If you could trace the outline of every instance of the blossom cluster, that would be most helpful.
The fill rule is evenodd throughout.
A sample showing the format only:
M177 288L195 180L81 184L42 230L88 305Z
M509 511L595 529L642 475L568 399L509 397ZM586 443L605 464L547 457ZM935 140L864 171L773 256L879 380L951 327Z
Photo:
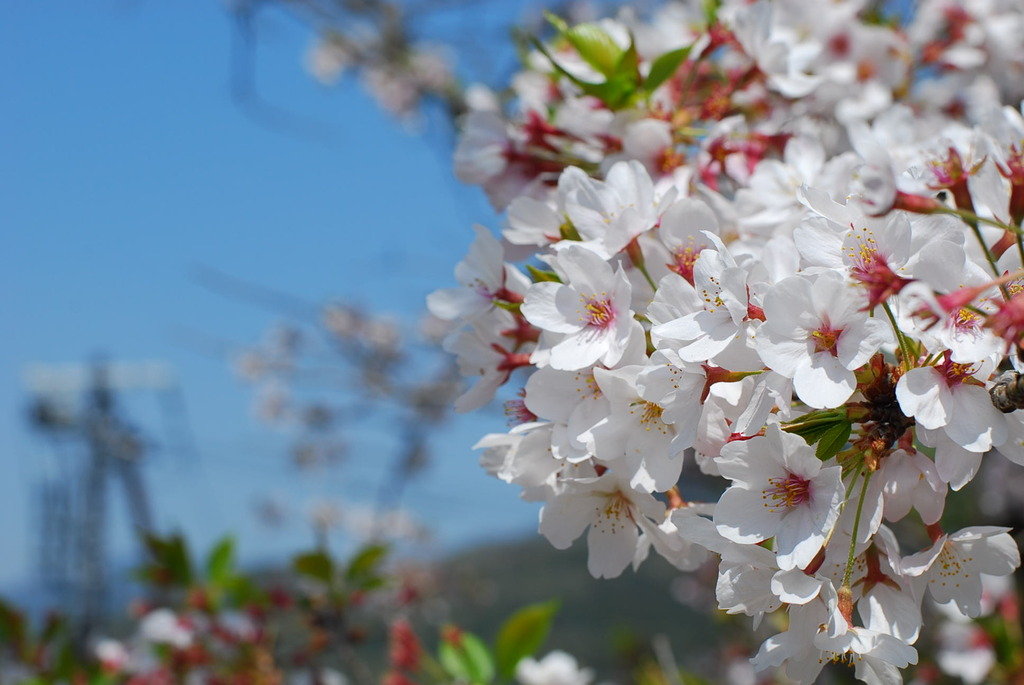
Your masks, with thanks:
M647 21L630 14L574 27L553 16L554 38L533 42L507 107L482 96L465 118L454 162L460 180L481 186L505 218L500 240L482 225L455 274L459 286L434 292L427 301L433 314L456 324L445 344L473 385L455 403L459 412L481 408L510 380L523 390L505 405L512 429L480 440L484 468L542 505L539 530L557 548L567 548L587 530L590 572L611 578L655 552L684 571L715 559L719 608L754 618L785 611L789 627L766 640L752 660L758 670L780 669L796 682L813 682L828 662L848 664L865 683L901 683L900 670L915 662L926 600L971 618L982 613L983 584L1020 566L1019 551L1007 528L982 525L947 531L942 522L946 495L964 488L988 458L1024 464L1024 364L1017 354L1024 328L1024 115L1024 7L1012 0L921 0L910 17L888 16L866 0L837 2L720 0L669 3ZM699 501L685 474L696 470L723 483L717 501Z

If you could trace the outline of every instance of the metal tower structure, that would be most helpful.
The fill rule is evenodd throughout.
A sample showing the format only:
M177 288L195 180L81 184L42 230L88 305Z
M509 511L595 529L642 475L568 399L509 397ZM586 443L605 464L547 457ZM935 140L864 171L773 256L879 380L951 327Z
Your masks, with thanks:
M107 592L107 537L110 518L108 511L115 483L121 485L133 526L142 533L154 529L150 504L140 468L146 444L118 410L117 396L127 390L163 390L175 387L169 367L159 363L114 363L99 361L89 365L33 365L25 368L24 381L31 398L30 423L51 443L51 452L43 457L43 480L39 493L39 576L76 619L79 643L84 645L102 618Z

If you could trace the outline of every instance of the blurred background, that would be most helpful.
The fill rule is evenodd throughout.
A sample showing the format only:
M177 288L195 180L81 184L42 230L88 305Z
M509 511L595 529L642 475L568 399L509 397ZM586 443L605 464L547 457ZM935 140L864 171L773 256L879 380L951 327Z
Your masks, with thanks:
M409 345L406 373L444 373L444 360L419 334L426 293L455 283L451 270L469 246L472 222L496 223L478 190L461 187L452 175L453 126L443 101L404 100L399 88L338 72L341 64L318 51L312 3L242 3L97 0L93 2L11 3L0 27L3 240L0 426L0 592L28 596L38 591L40 564L56 557L85 522L75 520L81 498L103 497L107 559L117 568L137 562L134 528L141 510L159 531L181 530L199 550L231 531L244 562L272 560L312 544L319 520L342 548L381 497L380 489L410 446L401 417L384 412L331 423L312 448L306 440L316 409L374 394L346 377L342 356L324 327L324 308L333 303L336 327L361 316L384 345ZM419 439L433 454L392 504L406 513L422 554L445 553L483 539L506 538L535 530L537 511L479 469L470 446L484 433L505 426L499 412L447 423ZM450 43L437 60L454 60L468 21L486 28L466 50L488 50L470 61L482 72L468 78L494 78L516 65L508 27L536 10L523 3L424 3L411 23L426 38ZM129 440L105 473L90 472L90 456L103 439ZM107 411L97 407L97 369L107 369ZM95 435L104 420L115 437Z

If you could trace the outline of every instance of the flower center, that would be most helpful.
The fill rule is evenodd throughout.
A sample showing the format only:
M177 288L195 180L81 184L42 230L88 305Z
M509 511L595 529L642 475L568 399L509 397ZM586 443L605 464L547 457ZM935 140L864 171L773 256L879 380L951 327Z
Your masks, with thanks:
M819 658L819 663L830 663L842 665L849 667L855 667L856 663L863 660L862 655L847 651L845 652L824 652L822 658Z
M519 398L507 400L504 404L504 410L509 427L512 427L537 420L537 416L526 407L524 398L525 392L521 390Z
M717 278L713 277L709 277L710 283L717 289L713 291L702 289L700 295L705 302L705 310L710 313L714 313L718 307L725 307L725 303L721 296L721 287Z
M959 588L958 578L968 578L970 574L965 570L966 562L954 547L948 543L944 545L934 566L937 570L937 574L938 578L933 578L929 581L932 583L940 582L943 586L948 582L953 584Z
M769 487L761 491L764 506L772 513L794 507L809 501L811 496L810 487L810 481L798 475L790 473L784 478L768 478Z
M950 323L957 331L964 332L976 332L980 330L983 322L983 317L974 311L965 307L961 307L950 315Z
M585 299L583 303L583 317L587 325L602 329L609 327L615 321L615 311L610 300L602 293L601 297L596 296L591 296Z
M582 399L600 399L603 395L592 370L576 372L577 391L580 395Z
M664 147L655 157L655 166L663 173L668 174L684 164L686 159L684 154L675 150L671 147Z
M816 352L830 352L833 356L837 356L837 352L836 348L838 339L843 329L835 330L828 323L824 323L820 328L812 332L811 336L814 342Z
M978 383L973 378L974 373L978 370L975 364L971 363L955 363L950 360L947 351L946 358L937 368L944 374L947 385L951 387L966 383Z
M707 247L705 244L697 245L691 235L689 239L689 244L685 245L680 245L673 250L673 257L676 263L668 265L670 269L684 278L692 285L694 284L694 265L700 255L701 251Z
M629 500L620 492L610 493L602 505L595 506L595 513L603 528L607 525L607 532L615 533L619 530L624 530L629 527L633 526Z
M663 408L657 404L647 401L641 400L631 405L630 414L635 415L639 414L638 419L641 426L645 431L649 431L653 428L667 434L667 429L666 425L662 420Z

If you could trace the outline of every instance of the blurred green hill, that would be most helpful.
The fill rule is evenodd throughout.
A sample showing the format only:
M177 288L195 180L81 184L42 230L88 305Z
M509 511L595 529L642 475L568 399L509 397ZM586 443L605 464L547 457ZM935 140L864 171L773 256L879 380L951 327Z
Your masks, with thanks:
M628 683L632 669L651 655L653 641L660 636L667 640L679 665L699 672L714 673L713 655L718 651L723 629L734 620L708 608L715 605L713 569L683 574L653 553L635 573L630 568L616 579L594 579L587 570L587 548L582 539L569 550L556 550L540 536L524 540L483 546L462 552L442 563L439 573L452 622L490 641L503 620L524 605L555 599L561 603L551 634L540 654L560 648L576 656L582 665L595 669L598 681L610 679Z

